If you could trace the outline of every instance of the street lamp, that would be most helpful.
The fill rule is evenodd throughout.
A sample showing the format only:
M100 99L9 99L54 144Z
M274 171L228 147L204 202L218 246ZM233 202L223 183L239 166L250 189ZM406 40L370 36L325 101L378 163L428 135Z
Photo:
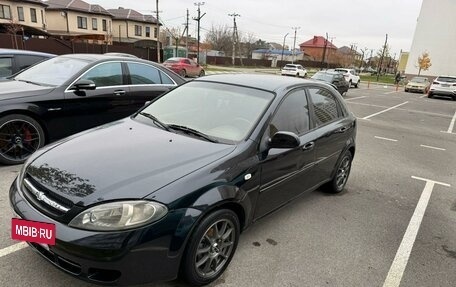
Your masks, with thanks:
M287 36L289 33L285 34L283 41L282 52L281 57L281 61L283 61L284 50L285 46L285 40Z

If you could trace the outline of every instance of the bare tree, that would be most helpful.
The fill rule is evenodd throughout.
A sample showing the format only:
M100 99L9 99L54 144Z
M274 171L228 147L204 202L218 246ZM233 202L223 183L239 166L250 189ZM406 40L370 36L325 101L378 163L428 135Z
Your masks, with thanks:
M231 29L226 25L222 26L221 25L219 26L212 26L210 31L206 34L206 42L210 44L214 50L221 51L222 51L227 55L231 55L232 53L233 42L232 33Z
M252 58L252 52L256 49L256 45L255 44L257 40L256 36L252 33L242 33L241 41L243 44L243 54L247 56L248 58Z
M418 57L417 62L419 70L418 75L419 76L421 72L421 70L426 71L432 66L431 59L429 56L429 52L425 51Z
M23 29L22 26L23 25L18 24L16 20L14 18L10 20L8 24L5 25L8 33L11 34L12 40L12 45L14 49L19 49L17 39L17 33Z

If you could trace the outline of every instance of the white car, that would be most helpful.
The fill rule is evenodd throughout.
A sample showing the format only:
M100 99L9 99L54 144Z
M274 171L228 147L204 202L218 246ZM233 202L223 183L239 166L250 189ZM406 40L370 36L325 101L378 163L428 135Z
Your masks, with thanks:
M307 77L307 71L302 65L296 64L286 64L282 69L281 71L281 75L285 75L299 77Z
M349 84L349 87L353 86L356 88L357 88L360 82L360 78L359 76L354 69L340 68L335 69L336 72L342 73L345 79Z
M435 79L430 87L428 94L428 98L433 98L435 96L443 96L452 98L452 100L456 101L456 76L440 76Z

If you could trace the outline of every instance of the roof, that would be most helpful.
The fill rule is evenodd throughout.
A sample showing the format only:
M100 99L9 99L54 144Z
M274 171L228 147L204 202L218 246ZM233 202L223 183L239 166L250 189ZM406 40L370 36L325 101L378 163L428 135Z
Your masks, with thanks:
M304 47L311 48L309 47L316 48L324 48L325 46L325 42L327 42L327 48L330 49L337 49L337 47L331 43L332 42L326 40L324 37L320 36L314 36L313 38L307 41L300 44L300 45L298 46L306 48Z
M81 0L49 0L46 2L48 5L48 10L67 10L88 13L93 14L97 14L111 16L109 12L101 6L96 4L90 4Z
M291 55L293 54L292 51L286 50L282 50L264 49L257 49L259 50L254 50L253 53L265 54L282 55L283 52L283 55ZM294 55L299 55L303 53L302 51L295 51Z
M117 8L119 9L108 9L107 11L112 15L114 19L124 20L128 20L155 24L157 23L156 18L151 15L144 15L132 9L125 9L121 7Z
M17 0L14 2L24 2L28 3L35 4L43 6L48 6L47 4L40 0Z
M53 54L45 53L33 51L25 50L7 49L0 48L0 55L32 55L50 57L54 57L57 55Z
M200 78L195 79L192 81L212 82L216 82L237 85L255 88L269 91L273 92L281 89L285 89L289 87L305 83L314 83L313 81L305 80L292 77L288 77L277 75L248 74L247 74L217 74L215 75L211 75Z

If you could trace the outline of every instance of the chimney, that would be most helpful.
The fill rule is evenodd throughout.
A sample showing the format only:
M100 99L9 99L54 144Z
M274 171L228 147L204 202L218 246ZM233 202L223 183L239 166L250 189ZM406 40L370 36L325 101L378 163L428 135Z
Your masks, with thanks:
M316 36L314 36L313 41L314 44L316 44L318 40L318 37Z
M125 9L122 7L118 7L119 11L121 9Z

